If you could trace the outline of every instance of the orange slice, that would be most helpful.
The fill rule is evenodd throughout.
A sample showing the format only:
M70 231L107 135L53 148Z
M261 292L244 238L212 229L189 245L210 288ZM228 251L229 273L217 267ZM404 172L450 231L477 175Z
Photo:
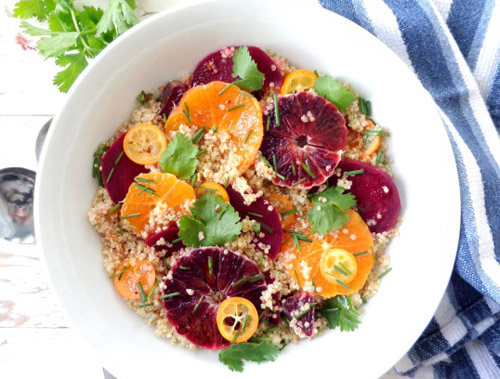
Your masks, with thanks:
M372 268L374 261L372 252L373 238L368 228L355 211L349 210L350 219L345 227L324 237L319 237L313 234L310 228L304 229L299 226L304 222L298 218L296 223L292 225L291 230L300 231L313 242L299 241L300 251L295 245L292 238L285 242L281 251L285 256L285 260L290 257L287 262L290 275L298 282L299 286L304 287L306 283L311 284L317 289L317 294L328 298L340 295L347 295L356 292L362 288ZM333 282L325 279L321 272L321 258L334 248L345 249L355 257L357 266L355 276L346 284L341 280ZM308 266L305 270L304 265Z
M114 284L118 292L124 297L128 299L136 300L141 298L139 284L140 282L145 295L148 295L150 291L153 287L156 279L156 275L154 265L150 262L146 260L136 260L133 265L131 259L125 258L117 267L114 272L113 278Z
M121 208L121 219L126 221L133 227L135 232L140 235L149 221L149 214L156 206L160 201L166 203L167 207L176 211L181 210L180 206L184 204L187 200L195 200L194 189L188 184L178 179L173 175L166 173L147 173L138 175L130 186Z
M245 172L254 162L258 154L263 136L262 109L257 99L249 93L240 90L237 86L218 81L214 81L205 85L197 86L186 91L178 105L171 113L165 125L165 132L178 130L181 125L195 126L199 129L203 127L211 128L217 125L217 131L224 131L228 132L232 141L237 147L237 152L243 159L238 168L240 173Z
M317 78L316 74L314 72L304 69L298 69L291 72L285 76L283 83L280 90L281 95L284 95L308 90L314 88L314 85Z
M141 124L135 126L129 130L125 136L123 143L124 151L128 158L137 164L146 165L156 164L160 159L162 153L166 150L167 146L165 135L159 128L152 124Z

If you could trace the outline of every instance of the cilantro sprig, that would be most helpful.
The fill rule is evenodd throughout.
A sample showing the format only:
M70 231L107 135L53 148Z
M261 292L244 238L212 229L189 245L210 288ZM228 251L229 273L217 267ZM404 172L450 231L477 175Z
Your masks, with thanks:
M268 361L274 361L280 352L279 348L272 344L268 343L243 343L232 345L230 347L219 352L219 361L227 365L230 370L233 371L242 372L244 364L243 360L260 363Z
M185 180L193 176L198 163L197 157L199 152L198 147L187 137L184 134L177 132L173 139L168 145L167 149L162 153L159 164L163 172L167 172L175 175L181 179Z
M331 329L339 327L341 331L352 331L356 329L360 323L359 316L360 316L359 312L355 309L349 296L338 296L333 299L327 300L319 311L319 312L327 321L328 327Z
M184 245L197 247L204 246L220 246L227 242L235 240L241 232L242 227L239 215L230 204L225 203L217 196L207 192L202 195L199 199L195 201L193 206L190 210L192 216L183 215L179 222L179 236L182 238Z
M354 93L343 88L341 84L333 79L330 75L325 75L317 78L314 85L314 89L319 95L324 97L335 105L342 112L352 103L356 100L356 96Z
M139 21L134 12L136 5L135 0L110 0L105 11L91 6L84 6L80 9L76 9L73 0L21 0L15 5L14 16L22 19L21 26L28 35L42 37L37 43L36 47L40 55L45 58L55 58L55 63L64 69L55 76L53 81L61 92L67 92L78 76L88 64L89 59L93 58L103 50L110 42ZM45 28L36 27L25 20L35 19L47 23Z
M314 233L318 233L324 236L330 231L333 231L342 228L350 219L348 214L346 211L357 205L356 204L355 196L349 193L344 193L344 188L338 186L336 187L331 187L320 193L315 194L310 198L313 204L308 213L308 220Z
M259 71L256 63L252 58L247 47L245 46L236 49L233 58L233 70L232 77L235 78L239 76L241 78L233 83L243 90L251 92L260 90L262 88L264 81L264 74Z

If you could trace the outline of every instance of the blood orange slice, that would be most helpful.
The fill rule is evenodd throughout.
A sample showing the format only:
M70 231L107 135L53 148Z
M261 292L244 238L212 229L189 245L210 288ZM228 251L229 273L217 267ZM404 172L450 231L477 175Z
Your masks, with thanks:
M314 322L315 318L314 300L314 296L306 292L302 292L289 297L288 297L283 305L283 311L288 320L291 321L291 328L300 336L311 337L314 333Z
M347 130L344 117L332 103L322 97L309 92L302 92L292 95L280 96L278 100L278 110L273 109L267 117L270 124L269 130L265 133L261 148L261 152L268 161L273 163L278 174L273 180L275 184L288 187L308 188L324 183L333 173L347 142Z
M171 279L166 278L162 297L168 319L178 333L195 345L205 349L214 350L228 347L230 343L220 333L217 326L217 313L219 305L228 297L242 297L250 301L260 313L261 298L262 293L267 287L264 276L260 271L256 263L232 252L218 247L207 247L193 250L190 254L179 259L172 268Z

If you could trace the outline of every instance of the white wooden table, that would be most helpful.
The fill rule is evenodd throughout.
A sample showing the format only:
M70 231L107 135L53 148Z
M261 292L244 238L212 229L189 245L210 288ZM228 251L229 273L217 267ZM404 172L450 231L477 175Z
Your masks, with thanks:
M98 358L71 325L49 285L49 281L40 258L40 253L34 245L17 245L0 239L0 377L7 379L21 378L84 379L103 378L103 370ZM12 166L25 167L36 171L35 143L38 132L45 122L58 112L67 97L52 86L52 79L58 69L51 60L45 61L31 48L35 41L30 37L25 51L17 41L20 32L19 21L11 16L16 0L4 0L0 8L0 169ZM146 12L154 12L188 0L139 0L138 14L142 15ZM103 7L107 0L85 1ZM391 373L387 378L394 377Z

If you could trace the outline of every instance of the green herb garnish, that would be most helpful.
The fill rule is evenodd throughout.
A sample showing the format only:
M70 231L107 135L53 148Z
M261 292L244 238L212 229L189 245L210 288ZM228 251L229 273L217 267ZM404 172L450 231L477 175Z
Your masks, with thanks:
M346 177L353 176L357 175L362 174L365 172L364 169L358 169L360 170L356 170L344 172L344 176Z
M370 116L371 114L371 102L364 99L360 97L358 100L361 113L365 115Z
M228 112L230 112L236 110L245 106L245 103L241 103L243 104L239 104L232 107L228 108Z
M327 75L328 76L322 76L317 78L314 85L314 89L319 95L324 97L335 105L342 113L349 105L355 101L356 97L354 93L343 88L341 84L333 79L331 76Z
M252 129L250 129L247 134L244 141L244 143L245 145L248 141L252 132Z
M192 314L194 314L203 300L205 296L206 295L202 294L199 300L194 308L192 312Z
M275 118L276 126L280 126L280 120L279 109L278 98L276 93L274 93L273 95L275 114Z
M120 207L120 204L119 203L115 205L104 215L107 216L111 214L115 211Z
M180 292L175 292L159 297L159 299L165 299L178 296L180 295Z
M377 276L379 277L376 278L380 279L382 278L389 273L392 269L392 267L388 267L390 268L387 268L384 272Z
M358 318L360 316L359 312L355 309L349 296L338 296L333 299L327 300L319 311L319 312L327 321L328 327L332 329L339 326L341 331L352 331L356 329L360 322Z
M251 56L247 47L243 46L235 50L233 58L233 70L232 77L235 78L239 76L241 79L233 83L243 90L251 92L260 90L262 88L264 81L264 75L258 70L257 65Z
M186 180L194 175L198 162L197 158L198 151L198 147L183 134L181 133L176 133L172 141L168 145L166 150L162 153L159 165L163 172L167 172L177 176L181 179Z
M189 123L191 124L192 123L191 119L190 112L189 108L186 102L184 104L184 110L182 111L188 122Z
M231 345L230 347L219 352L219 361L227 365L231 371L243 372L244 360L259 363L269 361L274 361L280 352L279 348L272 344L268 343L243 343Z

